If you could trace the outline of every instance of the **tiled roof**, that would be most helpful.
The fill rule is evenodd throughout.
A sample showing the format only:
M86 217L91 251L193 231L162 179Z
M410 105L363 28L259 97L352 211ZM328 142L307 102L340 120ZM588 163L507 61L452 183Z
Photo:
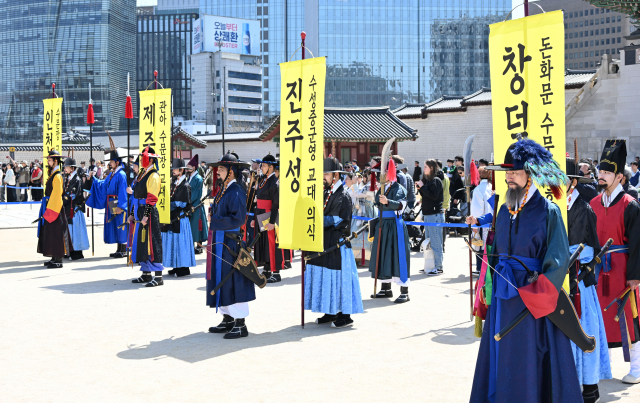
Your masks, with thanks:
M465 106L468 105L491 105L491 89L488 87L482 87L482 89L468 96L464 97L461 104Z
M16 151L31 151L42 152L42 145L24 145L8 146L2 145L4 146L0 146L0 151L6 152L10 151L10 147L14 147ZM73 151L90 151L90 148L87 144L86 146L80 145L62 145L62 152L70 152L73 147ZM94 151L103 151L103 146L94 145L93 148Z
M180 126L173 126L172 132L172 136L174 143L177 139L178 141L182 140L195 148L206 148L207 144L205 141L199 139L195 136L192 135L186 131Z
M383 142L393 137L400 141L413 140L417 138L416 134L417 130L408 126L392 113L388 106L382 107L354 108L325 108L324 129L324 141L362 142ZM260 137L262 141L271 140L279 136L280 118L278 117L269 128L264 131Z
M411 104L404 104L399 108L392 111L394 115L400 118L420 118L422 115L422 110L426 104L417 104L413 103Z
M565 88L579 88L589 81L594 74L595 74L597 70L567 70L565 74Z
M462 96L447 96L445 95L433 102L424 106L427 113L442 112L463 111L467 109L461 105L463 98Z

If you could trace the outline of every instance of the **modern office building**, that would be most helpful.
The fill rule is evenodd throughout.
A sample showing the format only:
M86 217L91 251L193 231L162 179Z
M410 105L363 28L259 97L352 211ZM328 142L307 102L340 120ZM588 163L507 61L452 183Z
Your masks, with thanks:
M180 116L190 119L193 110L192 106L191 75L192 71L190 59L191 55L193 23L198 17L197 12L191 12L164 14L155 14L139 10L137 18L136 64L137 74L136 87L138 91L155 88L151 84L154 80L154 71L158 71L158 81L163 87L172 89L173 116Z
M207 125L214 124L215 128L214 132L221 133L223 124L225 132L255 132L261 130L262 118L262 68L260 64L260 56L244 55L218 51L197 53L191 56L192 76L193 83L192 94L192 119L205 120Z
M489 25L504 20L504 16L489 15L475 18L464 18L457 20L433 20L431 26L431 50L430 55L431 61L429 84L430 100L432 101L443 96L460 96L472 93L484 87L490 87L490 76L488 47Z
M120 129L124 124L125 98L127 72L135 83L135 26L136 12L135 1L125 0L98 0L89 2L74 0L12 0L0 2L0 51L3 56L0 60L0 142L25 142L42 141L43 106L42 99L51 96L51 83L56 83L56 93L64 98L62 122L63 133L70 127L86 126L86 111L89 98L88 85L92 86L96 127L102 129Z
M432 33L434 21L442 23L466 20L504 18L511 9L511 0L471 0L464 2L450 2L434 0L404 0L398 3L386 0L354 1L322 0L199 0L199 15L205 14L259 20L261 29L261 47L263 91L263 115L268 118L278 114L280 107L280 82L279 63L300 58L301 31L307 31L307 56L327 56L326 105L358 107L389 105L397 107L406 102L425 102L442 94L431 94L441 84L433 82L432 66L434 57L440 59L432 47ZM486 83L485 58L488 49L483 47L463 71L451 71L447 78ZM158 0L157 10L193 9L195 0ZM482 80L464 74L481 74ZM471 90L479 90L482 85Z
M565 69L592 69L598 66L604 54L610 54L614 58L619 58L619 51L627 44L624 38L635 30L628 16L608 9L595 7L584 0L543 0L535 2L546 11L564 10L565 34ZM534 15L543 12L534 5L530 5L530 14Z

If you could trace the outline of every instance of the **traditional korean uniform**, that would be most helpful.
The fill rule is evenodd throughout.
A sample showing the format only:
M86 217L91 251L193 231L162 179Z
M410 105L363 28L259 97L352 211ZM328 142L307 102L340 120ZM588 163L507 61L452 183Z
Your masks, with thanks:
M110 159L115 161L120 165L108 177L103 180L98 179L94 177L90 184L90 195L86 202L86 205L95 209L106 209L104 216L104 242L107 244L117 244L117 252L110 254L111 257L118 258L126 256L127 228L126 219L127 221L127 180L125 172L125 166L120 159L125 158L119 155L117 149L110 152ZM123 214L115 215L110 211L108 203L116 199L118 207L123 210Z
M255 227L256 233L260 231L259 226L261 225L257 221L257 217L262 214L269 212L269 223L275 224L277 218L279 206L279 189L277 183L277 177L273 173L264 177L258 184L258 188L256 192ZM264 266L264 273L268 278L269 283L281 281L280 268L277 264L276 256L277 250L275 229L270 231L264 231L258 240L255 245L255 260L258 266ZM270 153L259 162L262 164L276 165L276 159Z
M188 181L191 191L190 203L193 208L195 208L189 217L190 227L193 240L197 244L195 247L195 253L198 254L203 253L202 244L203 242L207 241L208 229L208 225L206 217L204 205L201 201L203 196L204 187L204 180L196 168L198 167L198 155L196 154L188 163L187 171L189 171L189 167L193 167L190 174L188 174Z
M388 200L388 204L381 204L379 200L380 193L376 193L375 204L380 212L380 220L370 230L374 235L371 243L372 247L369 268L372 278L376 278L376 269L377 259L380 258L380 263L377 268L378 272L377 278L382 282L381 289L377 294L370 296L374 298L388 298L392 297L391 285L392 281L401 286L401 295L393 302L400 303L409 302L408 288L410 281L410 263L409 238L407 229L401 214L406 206L407 195L404 187L397 183L394 163L390 160L387 176L389 181L384 187L383 191ZM381 234L380 247L380 254L377 253L379 232ZM381 232L378 231L381 226Z
M224 339L233 339L248 336L248 331L244 320L249 314L249 302L255 300L255 288L253 283L230 265L236 260L228 248L237 253L241 246L240 228L244 224L246 216L246 194L235 179L229 180L228 176L224 180L223 188L218 192L211 206L211 215L210 228L212 242L207 245L207 249L213 255L207 265L206 281L206 302L209 307L219 309L223 316L223 320L218 326L209 328L210 333L226 333ZM226 154L219 162L209 165L216 167L222 165L231 169L239 176L242 169L247 165L230 154ZM212 291L231 270L235 273L218 291L215 295L210 295Z
M491 258L489 264L498 273L493 276L493 292L486 298L491 301L487 313L479 350L470 401L474 403L537 403L548 402L583 403L570 341L568 337L545 316L555 310L569 259L569 243L559 207L543 196L531 182L532 178L544 185L551 185L557 192L568 180L549 152L532 140L520 140L508 149L504 164L486 167L491 170L523 170L526 161L529 178L527 193L514 209L515 216L504 203L497 213L495 237L492 252L501 256ZM507 335L498 342L493 337L526 308L531 312ZM524 266L508 255L517 258L531 270L538 273L537 281L529 282L529 276ZM554 172L553 179L537 174L542 166Z
M354 323L350 315L364 312L356 263L350 243L346 242L338 248L313 259L307 261L304 279L305 297L304 305L305 309L326 314L315 321L317 324L332 323L332 327L337 328L350 326ZM346 236L350 235L352 211L351 199L346 193L341 180L336 180L324 193L324 246L325 250L337 244ZM324 160L324 172L343 172L337 159L330 157Z
M640 280L640 205L635 199L624 192L620 183L608 198L605 192L591 200L590 204L597 217L597 232L600 245L604 245L610 237L614 241L602 264L596 268L597 281L598 285L597 290L601 309L605 307L626 289L628 280ZM640 295L637 287L631 294L624 308L624 316L616 323L615 318L619 304L614 304L610 309L602 312L609 349L623 347L623 352L628 353L631 364L630 372L621 380L626 383L640 383L640 342L640 325L638 317ZM616 173L623 173L627 153L625 140L607 140L598 169Z
M582 326L586 333L596 338L596 351L589 353L585 353L572 342L572 346L579 380L583 387L583 396L585 402L596 401L599 396L598 383L601 379L611 379L612 376L605 329L601 309L596 290L596 279L593 272L589 274L578 285L576 281L577 277L587 264L591 262L600 249L596 229L596 216L589 204L580 193L577 187L570 187L567 196L567 202L568 236L571 253L575 252L580 243L584 245L584 249L580 256L579 261L570 268L571 296ZM566 171L570 179L584 182L591 180L582 176L578 176L575 161L568 157Z
M65 180L65 188L63 194L63 201L65 213L68 223L71 241L69 255L70 260L79 260L84 258L82 251L89 249L89 241L84 213L85 213L85 204L82 180L75 169ZM75 159L70 158L65 159L65 166L77 168Z
M59 164L50 172L45 185L45 196L42 200L41 206L39 214L41 218L38 222L38 241L37 252L53 259L43 264L48 268L63 268L62 259L70 249L69 231L67 221L63 209L63 179ZM62 158L57 150L51 150L48 156L58 160L60 164Z
M355 206L354 215L369 218L375 218L379 216L378 210L375 204L375 189L372 189L372 184L370 182L358 189L358 190L355 194ZM371 242L365 232L353 241L354 253L357 262L362 259L361 253L370 253L372 247ZM351 224L353 232L356 232L367 223L367 221L353 218ZM369 170L365 170L364 175L369 174Z
M146 147L140 160L142 172L134 186L133 200L136 205L132 210L130 221L135 220L132 232L132 243L131 260L140 264L142 274L139 278L132 280L132 283L146 283L146 287L152 287L163 285L162 271L164 270L163 263L163 248L158 211L156 205L161 186L161 179L158 173L156 164L159 157L152 148ZM142 225L142 221L146 216L148 220L146 225Z
M175 268L168 273L180 277L190 275L190 267L195 267L196 265L192 234L189 218L185 215L190 209L191 189L184 174L172 182L170 195L171 224L161 225L163 250L163 266ZM173 161L172 169L184 168L184 161L179 158Z

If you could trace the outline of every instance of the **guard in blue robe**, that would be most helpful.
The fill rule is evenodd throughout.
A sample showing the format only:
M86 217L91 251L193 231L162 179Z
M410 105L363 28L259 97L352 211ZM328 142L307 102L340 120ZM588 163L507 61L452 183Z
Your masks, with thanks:
M352 326L353 322L350 315L364 312L357 269L354 255L350 243L346 242L337 249L307 261L304 279L304 309L324 313L324 316L316 320L317 324L331 323L332 328L340 328ZM351 199L346 193L342 182L339 178L339 174L343 173L341 164L333 157L324 159L324 246L325 250L339 243L346 236L350 234L352 211Z
M163 266L174 268L167 273L180 277L190 275L190 267L196 266L192 234L188 215L187 214L191 209L190 198L190 186L184 174L185 170L185 166L184 162L180 157L173 161L172 167L174 179L171 186L170 202L171 218L171 224L161 225L163 250Z
M492 252L489 264L494 270L492 294L486 296L491 302L487 313L479 350L470 401L474 403L548 403L582 403L583 401L569 338L545 316L555 310L569 259L569 244L560 210L557 205L542 196L531 180L550 186L558 194L558 186L564 186L568 180L548 151L531 140L519 140L508 149L504 164L486 167L486 169L508 171L506 176L509 189L506 200L497 213L496 230ZM526 308L531 312L509 333L498 342L493 337ZM524 266L510 256L520 259L530 270L538 273L537 280L530 280ZM546 173L553 171L553 176L539 175L543 166ZM509 199L515 199L522 194L521 198L509 205Z
M63 204L69 228L69 232L71 240L68 256L70 260L79 260L84 258L82 251L89 249L89 242L85 218L85 204L82 180L79 174L80 168L77 167L76 162L73 158L67 158L64 164L64 168L66 176L64 185L63 198Z
M206 190L204 187L204 180L198 171L198 153L189 162L186 167L191 193L190 203L193 210L189 217L190 227L193 240L196 243L195 248L195 253L200 254L204 252L202 244L207 241L208 231L208 225L206 217L204 205L201 201Z
M117 150L110 151L110 160L109 165L112 171L110 175L103 180L93 178L85 183L85 188L89 186L90 195L86 202L86 205L95 209L106 209L104 216L104 242L107 244L117 244L117 251L109 255L114 258L126 257L126 247L128 228L127 221L127 213L128 209L127 200L127 180L125 172L125 166L121 159L125 156L120 156ZM118 212L113 212L109 207L109 202L117 201Z
M571 254L577 249L579 244L583 244L584 248L577 262L569 268L571 289L570 293L585 333L596 338L596 350L587 354L571 342L579 381L583 386L583 398L586 403L596 402L599 397L598 382L602 379L611 379L612 375L605 327L596 288L597 281L594 272L589 273L578 285L575 281L585 265L589 264L600 250L597 232L597 217L588 202L579 191L578 183L588 183L590 179L578 175L577 167L573 159L567 157L566 172L572 182L567 192L567 203L568 237Z
M410 257L408 232L402 216L407 203L407 194L405 188L396 182L395 164L391 162L387 171L387 178L390 182L385 185L382 196L377 192L375 198L375 206L380 210L380 219L376 220L370 230L375 236L370 239L372 247L369 268L372 278L376 278L376 272L377 258L381 259L377 269L377 277L381 283L381 290L370 298L392 298L391 282L396 282L401 288L401 293L394 303L404 303L410 301L408 292L410 281ZM379 233L381 236L379 257L377 250ZM372 172L379 172L379 169L372 169Z
M223 182L223 186L217 194L211 206L210 214L211 244L207 244L207 252L213 255L207 267L206 280L206 302L209 307L219 309L224 318L218 326L209 328L210 333L226 333L224 339L234 339L248 336L248 331L244 320L249 314L248 302L255 300L255 288L252 282L231 266L235 262L235 258L229 250L237 253L242 245L240 229L246 219L246 194L238 183L236 178L241 178L241 171L249 165L241 162L233 154L226 154L218 163L208 164L214 168L218 168L217 175ZM211 292L231 270L234 274L213 296Z

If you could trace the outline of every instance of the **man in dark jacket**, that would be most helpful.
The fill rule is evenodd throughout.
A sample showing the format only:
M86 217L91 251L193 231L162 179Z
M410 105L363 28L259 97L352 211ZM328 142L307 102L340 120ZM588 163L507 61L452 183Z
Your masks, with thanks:
M412 178L414 183L420 181L420 180L422 176L422 169L421 169L419 161L415 161L415 167L414 169Z
M437 175L439 170L436 160L430 159L425 161L424 170L424 176L422 180L417 182L418 191L422 198L422 206L423 222L430 223L444 223L444 211L442 207L443 197L443 186L441 180ZM436 275L443 272L443 267L442 263L443 257L443 233L441 229L435 226L425 226L425 237L429 237L431 247L434 253L435 263L435 267L433 271L427 274L432 275Z
M638 192L636 188L630 182L631 177L632 179L632 172L630 168L625 168L624 170L624 174L623 178L621 182L624 192L628 194L633 197L637 202L638 200Z

